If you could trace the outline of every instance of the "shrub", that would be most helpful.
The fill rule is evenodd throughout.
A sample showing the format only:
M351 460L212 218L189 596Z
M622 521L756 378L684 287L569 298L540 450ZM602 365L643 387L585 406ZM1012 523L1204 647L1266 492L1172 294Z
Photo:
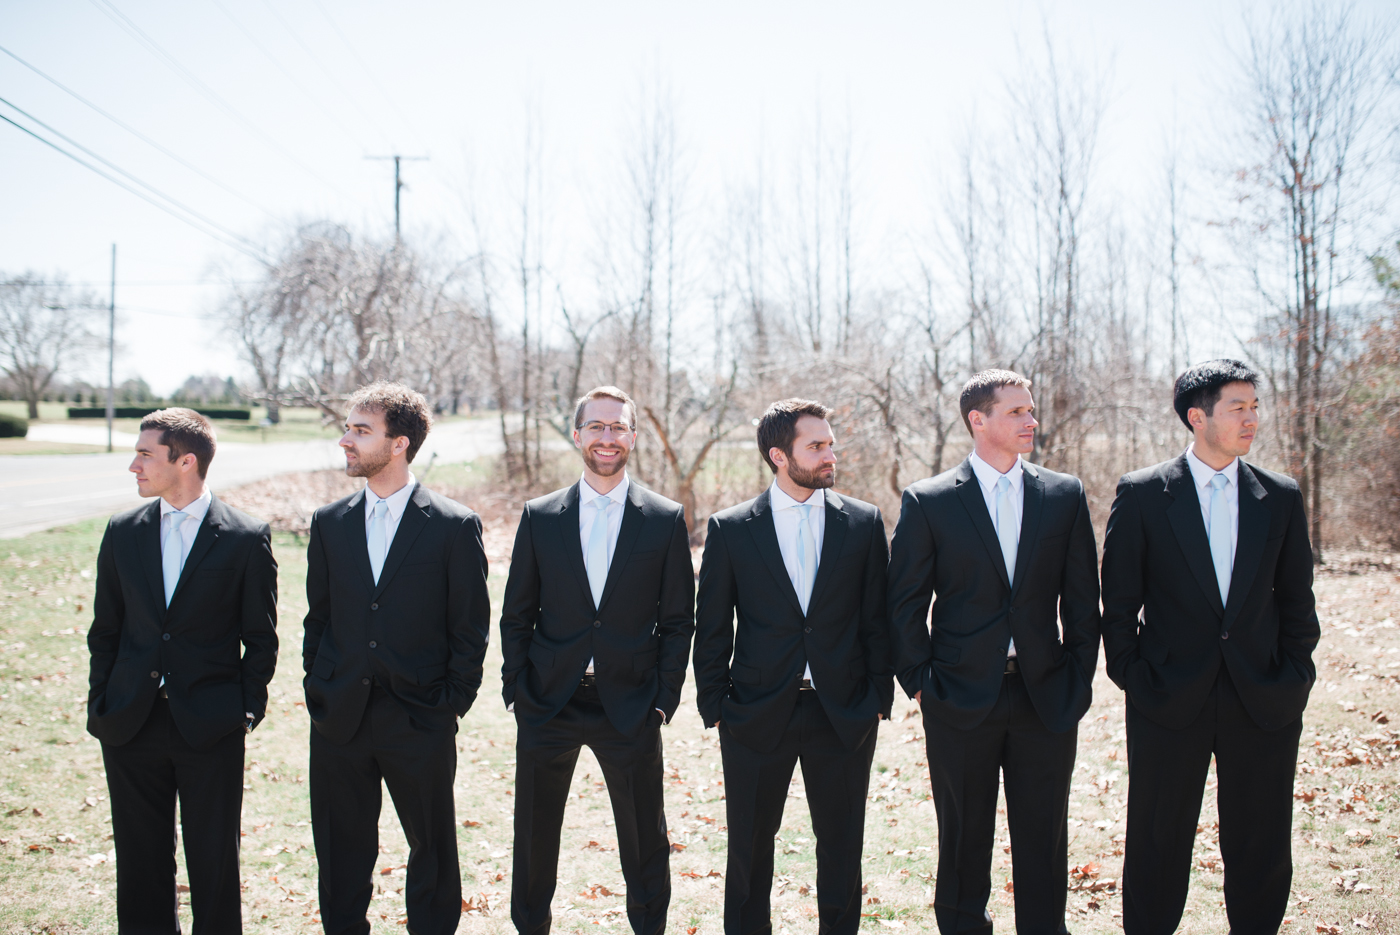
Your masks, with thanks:
M26 438L29 425L28 420L21 416L0 413L0 437Z

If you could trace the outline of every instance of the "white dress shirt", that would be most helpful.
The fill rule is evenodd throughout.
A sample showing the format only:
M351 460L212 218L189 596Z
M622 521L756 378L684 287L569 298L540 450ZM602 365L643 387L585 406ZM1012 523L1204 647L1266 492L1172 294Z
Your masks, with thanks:
M806 592L797 552L797 537L800 520L800 511L795 508L809 502L813 506L809 513L809 523L815 543L814 569L819 569L820 557L824 541L825 515L825 497L821 489L812 490L805 501L799 501L789 496L775 481L770 487L770 505L780 550L786 569L805 615L809 611L810 592ZM804 670L804 676L815 688L809 662Z
M1218 472L1204 463L1194 454L1194 442L1186 451L1186 457L1200 504L1205 528L1208 535L1211 525L1210 505L1213 492L1211 482L1216 473L1224 474L1228 482L1222 492L1230 515L1231 544L1230 559L1233 566L1238 537L1239 493L1238 479L1239 461L1236 457L1223 469Z
M387 556L408 502L416 486L416 477L410 472L408 482L397 491L385 498L381 498L367 485L365 489L365 521L367 538L370 533L374 511L381 500L387 504L387 511L384 521L384 554Z
M604 498L610 501L604 512L608 526L606 545L609 569L619 534L626 497L630 484L630 477L625 472L621 482L606 494L600 494L589 485L585 477L580 478L579 487L580 544L586 559L588 546L594 523L598 520L598 508L594 504L595 499ZM594 659L590 658L585 674L594 674Z
M190 553L192 546L212 501L211 493L206 487L199 497L189 503L181 510L187 517L179 528L181 555L179 566L181 570ZM164 560L166 541L172 521L167 517L177 509L162 497L160 501L160 537L162 560Z
M1014 526L1018 531L1018 549L1019 547L1019 532L1022 526L1022 520L1024 499L1023 488L1023 469L1019 455L1013 466L1003 475L973 451L969 459L985 501L994 528L998 526L996 487L1001 477L1005 476L1009 480ZM1008 658L1014 658L1017 654L1013 638L1008 645ZM1007 570L1008 581L1014 580L1014 567Z

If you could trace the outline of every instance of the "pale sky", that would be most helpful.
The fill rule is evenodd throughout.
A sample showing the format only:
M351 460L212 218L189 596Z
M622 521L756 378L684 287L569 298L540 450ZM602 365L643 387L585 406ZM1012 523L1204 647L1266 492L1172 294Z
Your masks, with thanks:
M519 162L527 102L538 108L552 188L583 188L608 175L642 78L658 74L673 87L683 137L698 174L715 180L747 172L765 145L779 158L810 125L818 100L824 113L851 116L859 151L866 224L875 240L894 240L928 215L927 192L950 165L950 147L971 114L999 107L1004 80L1017 68L1018 46L1040 52L1042 20L1081 65L1113 76L1103 152L1105 176L1128 197L1143 180L1145 159L1153 166L1172 113L1187 139L1209 122L1225 37L1240 26L1240 8L1231 3L1016 2L734 3L365 3L352 0L0 0L0 45L155 141L220 184L210 182L120 128L1 52L0 97L236 234L261 241L301 219L329 218L362 230L386 232L392 227L392 164L364 158L395 153L431 157L405 165L404 226L407 235L462 229L464 191L504 186ZM110 244L118 243L119 377L142 375L158 393L171 391L190 373L241 374L237 355L206 317L220 294L216 270L239 255L4 123L0 123L0 272L63 273L106 298ZM175 68L118 24L124 17L176 61ZM583 239L566 218L552 234L565 243ZM0 114L34 127L2 102ZM1358 10L1381 13L1386 4L1370 1Z

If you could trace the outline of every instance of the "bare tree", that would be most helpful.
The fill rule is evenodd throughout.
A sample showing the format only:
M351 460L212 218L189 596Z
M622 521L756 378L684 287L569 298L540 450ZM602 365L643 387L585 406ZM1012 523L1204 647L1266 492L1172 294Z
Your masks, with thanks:
M38 404L58 373L81 354L90 338L88 323L89 309L95 307L91 296L75 292L61 279L46 281L32 271L14 277L0 276L0 367L27 405L28 419L39 418Z

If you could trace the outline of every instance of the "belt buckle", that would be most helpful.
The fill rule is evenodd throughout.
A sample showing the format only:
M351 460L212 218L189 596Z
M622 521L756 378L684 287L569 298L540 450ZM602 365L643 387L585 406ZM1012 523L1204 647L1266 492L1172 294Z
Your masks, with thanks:
M596 687L596 674L590 675L589 673L582 676L580 683L581 687Z
M810 679L806 678L801 678L799 685L799 691L810 691L814 690Z
M1007 656L1003 675L1019 674L1019 664L1016 656Z

